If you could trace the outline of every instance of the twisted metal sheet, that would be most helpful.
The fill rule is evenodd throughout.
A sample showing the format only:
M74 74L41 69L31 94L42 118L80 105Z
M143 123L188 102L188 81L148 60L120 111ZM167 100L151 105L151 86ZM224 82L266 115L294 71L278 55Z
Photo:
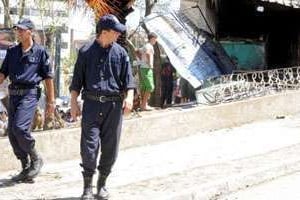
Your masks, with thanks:
M225 75L217 77L213 77L204 81L202 89L196 91L197 102L201 104L217 104L227 102L236 101L252 97L262 96L275 93L282 92L289 90L295 90L300 88L300 67L293 67L289 68L284 68L269 70L260 71L242 72L236 72L229 75Z

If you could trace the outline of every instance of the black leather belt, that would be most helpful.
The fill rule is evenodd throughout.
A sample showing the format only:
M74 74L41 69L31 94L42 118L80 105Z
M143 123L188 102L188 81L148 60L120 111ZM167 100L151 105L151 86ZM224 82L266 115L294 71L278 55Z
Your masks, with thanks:
M15 84L11 84L7 87L10 89L14 89L12 90L19 89L34 89L39 87L36 85L27 85L23 84L25 85Z
M26 94L38 94L38 92L37 88L33 89L9 89L9 95L16 96L22 96Z
M89 94L85 94L83 97L90 100L97 101L102 103L107 102L114 102L123 101L123 98L120 96L101 96Z

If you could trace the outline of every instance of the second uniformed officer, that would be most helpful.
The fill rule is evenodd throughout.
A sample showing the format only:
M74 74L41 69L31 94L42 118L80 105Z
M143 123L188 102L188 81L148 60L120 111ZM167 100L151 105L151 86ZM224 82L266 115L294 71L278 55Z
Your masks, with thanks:
M14 26L19 43L19 44L8 49L0 71L0 85L8 75L11 82L9 86L8 131L8 136L15 155L21 161L22 167L22 171L11 179L14 181L30 181L38 175L43 164L43 161L41 157L37 152L35 146L35 141L30 132L31 123L34 117L35 112L40 95L39 83L44 79L47 93L47 101L46 114L52 114L54 111L54 100L53 71L50 65L49 57L45 49L34 42L32 32L34 25L30 19L22 19Z
M97 35L95 41L82 47L79 52L70 88L71 94L71 114L73 119L80 115L80 109L77 103L77 98L82 91L83 104L81 128L81 154L83 171L84 187L82 199L86 200L93 199L92 186L92 178L97 166L97 158L100 147L101 155L98 167L99 173L97 184L97 192L96 197L100 199L108 199L108 193L105 187L106 178L110 173L117 156L120 137L122 124L122 114L130 112L132 108L133 100L133 93L135 85L128 56L126 50L116 43L117 38L126 30L125 26L119 22L115 16L110 14L102 16L96 26L96 31Z

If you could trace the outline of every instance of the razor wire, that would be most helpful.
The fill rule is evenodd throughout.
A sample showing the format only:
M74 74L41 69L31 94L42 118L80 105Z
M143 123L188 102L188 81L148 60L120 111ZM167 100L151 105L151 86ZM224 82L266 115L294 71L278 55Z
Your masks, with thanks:
M204 81L201 89L196 91L197 102L201 104L209 104L209 105L235 101L241 100L253 97L263 96L282 92L290 90L296 90L300 88L300 67L299 66L295 67L268 70L245 72L235 72L228 75L224 75L216 77L212 77Z

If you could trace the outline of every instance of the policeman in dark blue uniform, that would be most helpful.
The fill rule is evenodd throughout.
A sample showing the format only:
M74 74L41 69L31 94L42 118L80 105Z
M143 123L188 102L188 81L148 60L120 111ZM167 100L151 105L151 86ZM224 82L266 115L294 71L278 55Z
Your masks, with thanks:
M99 199L108 199L108 193L105 187L106 178L110 173L117 156L121 130L122 124L123 112L128 113L131 111L133 102L133 91L136 86L134 81L128 55L125 49L115 42L120 34L126 30L125 26L119 22L115 16L110 14L102 16L96 26L97 37L92 43L84 46L80 49L74 71L73 78L70 88L71 94L71 114L73 119L80 115L80 109L77 103L77 98L82 91L82 97L84 101L83 105L82 116L81 150L84 184L82 200L93 199L92 186L92 178L97 166L97 158L100 147L101 155L98 167L99 173L97 184L97 192L96 197Z
M41 157L37 152L35 146L35 141L30 132L31 125L40 95L40 89L38 85L44 79L47 93L47 101L46 114L53 114L54 110L54 100L53 71L50 65L49 57L45 49L37 44L33 41L32 32L34 25L30 19L21 19L14 27L19 44L8 49L0 71L0 85L8 75L10 80L9 91L9 107L8 112L9 116L8 127L8 132L9 140L12 146L15 156L21 161L22 167L22 171L11 179L14 181L30 181L38 175L43 164L43 161Z

